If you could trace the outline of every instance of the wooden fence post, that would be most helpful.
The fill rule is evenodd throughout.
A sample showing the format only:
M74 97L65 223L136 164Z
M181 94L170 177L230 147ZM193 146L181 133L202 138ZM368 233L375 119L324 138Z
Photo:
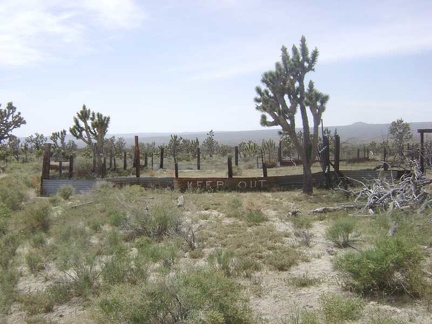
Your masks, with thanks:
M104 155L103 161L101 173L101 177L104 178L105 178L107 169L106 165L107 165L106 161L106 157Z
M72 155L69 159L69 176L68 174L69 179L72 179L73 175L73 170L74 158Z
M174 167L175 165L175 178L179 178L179 176L178 171L179 173L178 167L178 163L175 163Z
M420 170L423 174L425 170L424 163L424 157L425 153L424 140L424 132L419 130L418 131L420 134Z
M146 151L144 154L144 167L147 167L148 169L148 155Z
M200 147L197 147L197 170L200 170L201 169L200 160Z
M140 176L140 158L139 143L138 136L135 136L135 140L134 155L134 161L136 172L136 177L139 178Z
M267 177L267 166L265 162L264 161L262 165L263 167L262 166L263 173L263 177Z
M123 167L125 171L127 168L127 155L126 151L124 151L123 156Z
M384 171L387 171L388 169L388 165L386 161L387 157L387 151L385 147L384 146L383 161L384 161L383 166Z
M323 170L326 184L325 185L328 190L331 186L330 167L330 145L328 136L323 136L323 144L324 148L323 157Z
M278 152L277 151L278 155L278 162L281 163L282 161L282 141L279 141Z
M164 165L164 150L163 146L160 150L160 169L163 169Z
M45 179L49 180L50 176L50 159L51 143L46 143L45 146L43 161L42 169L41 182L40 194L43 195L43 180Z
M239 159L238 157L239 153L239 149L238 146L235 146L235 166L238 166Z
M228 178L232 178L233 176L232 161L232 157L228 157L228 162L227 160L228 168Z
M340 137L339 135L335 135L335 143L334 160L334 168L336 173L339 174L340 158Z

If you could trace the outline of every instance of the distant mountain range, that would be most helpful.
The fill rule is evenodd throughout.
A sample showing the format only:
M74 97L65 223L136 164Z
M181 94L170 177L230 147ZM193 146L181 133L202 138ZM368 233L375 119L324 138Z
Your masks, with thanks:
M324 127L329 129L333 134L336 130L340 137L342 142L347 142L355 144L373 141L380 142L387 139L390 124L370 124L361 122L357 122L352 125ZM280 128L274 127L275 128L266 129L243 131L214 131L215 139L221 144L232 145L236 145L242 142L247 142L250 140L259 143L264 139L271 139L278 141L280 137L279 132ZM178 133L145 133L111 134L106 136L116 136L116 138L123 137L129 146L134 144L134 136L138 136L140 142L150 143L154 142L159 145L168 143L172 134L175 134L188 139L193 139L198 138L201 144L207 136L207 132L182 132ZM415 138L419 138L417 129L432 129L432 122L412 122L411 129Z

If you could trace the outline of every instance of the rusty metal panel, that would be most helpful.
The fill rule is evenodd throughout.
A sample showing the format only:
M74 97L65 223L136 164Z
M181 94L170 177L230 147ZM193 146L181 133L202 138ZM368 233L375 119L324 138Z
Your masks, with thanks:
M82 193L87 192L93 189L97 182L98 181L92 180L77 180L59 179L53 180L43 179L41 184L42 190L41 195L44 196L53 195L57 193L58 189L62 186L72 186L77 193Z
M241 178L181 178L175 179L175 188L181 191L192 190L197 190L216 191L220 190L231 191L244 191L267 190L277 187L278 177L269 177L265 178L261 177L243 177Z

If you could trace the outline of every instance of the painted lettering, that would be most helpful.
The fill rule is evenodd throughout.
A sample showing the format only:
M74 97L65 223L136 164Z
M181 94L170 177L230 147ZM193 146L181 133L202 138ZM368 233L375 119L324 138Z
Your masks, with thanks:
M238 186L237 184L238 188L243 189L245 189L247 187L247 183L244 181L239 181Z
M207 181L206 180L205 185L207 189L211 189L212 188L211 185L213 181Z
M250 183L250 188L256 188L257 184L257 181L251 180Z
M217 182L216 180L216 185L217 189L225 187L224 186L224 181L222 181L218 180Z
M268 180L258 180L260 183L260 188L263 188L264 187L264 183Z
M203 181L197 181L196 184L197 187L200 188L202 187Z
M187 183L187 187L188 189L192 189L193 187L193 182L192 181L188 181Z

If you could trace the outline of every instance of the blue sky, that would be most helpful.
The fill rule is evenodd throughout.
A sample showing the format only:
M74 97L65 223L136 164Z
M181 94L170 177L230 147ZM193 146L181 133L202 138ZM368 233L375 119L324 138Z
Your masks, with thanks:
M281 45L291 48L304 34L310 48L318 47L320 54L316 70L311 76L317 88L331 97L323 117L325 126L347 125L359 121L371 123L388 123L399 118L409 122L432 121L431 111L432 105L432 1L378 1L354 1L224 0L164 0L154 1L122 0L0 0L0 103L13 102L28 123L13 132L18 136L28 136L37 132L48 136L53 132L72 127L74 114L85 104L92 110L111 116L110 133L169 132L216 131L261 129L259 112L254 109L255 86L259 85L262 73L273 68L280 55Z

